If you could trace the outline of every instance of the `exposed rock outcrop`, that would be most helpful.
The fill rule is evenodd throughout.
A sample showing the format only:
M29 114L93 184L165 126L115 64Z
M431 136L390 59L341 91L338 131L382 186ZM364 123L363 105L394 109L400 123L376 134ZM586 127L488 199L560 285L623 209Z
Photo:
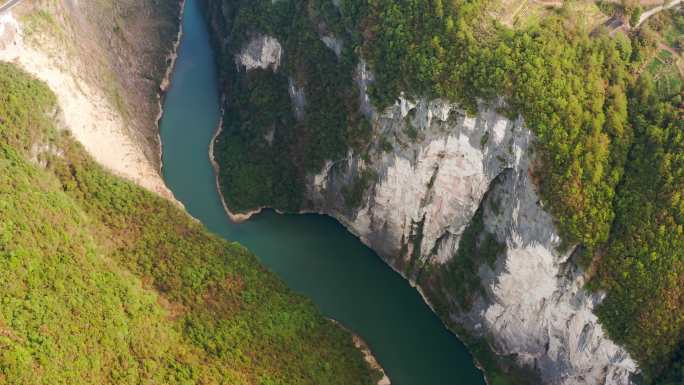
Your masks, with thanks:
M521 363L538 369L546 383L557 384L629 384L629 374L636 370L635 364L624 350L609 340L592 311L601 300L601 295L589 293L583 289L584 276L571 260L572 251L561 252L561 240L554 228L552 218L542 208L528 172L529 158L524 157L521 165L506 171L498 183L493 186L484 205L484 224L486 229L506 245L506 251L500 258L495 269L489 269L486 265L481 268L481 277L488 292L463 320L475 331L476 327L484 328L492 338L497 352L504 355L516 354Z
M520 123L505 120L492 109L483 110L476 118L468 117L455 106L443 101L421 101L416 104L402 98L400 102L376 118L376 129L381 136L392 144L393 151L379 153L370 164L355 158L351 153L348 159L329 164L324 173L315 177L310 195L316 207L343 217L362 239L381 254L394 259L399 270L410 261L400 258L402 247L408 247L408 256L413 253L412 244L407 243L416 224L424 220L420 248L421 258L442 264L451 257L457 245L459 237L477 209L492 180L505 168L519 163L530 139L529 131L523 129ZM363 167L372 168L381 177L371 190L365 205L351 212L345 209L340 187L351 182ZM436 243L445 235L450 235L447 242ZM336 199L329 205L331 193Z
M342 52L343 46L344 43L342 41L331 35L325 35L327 36L322 36L321 39L325 45L335 53L338 58L340 57Z
M304 113L306 105L306 96L303 88L297 86L292 78L288 78L288 92L293 103L294 115L298 120L302 120L304 117ZM271 133L269 143L272 143L272 135Z
M485 229L506 245L505 252L499 255L494 270L485 265L479 269L484 291L469 310L462 309L444 286L427 294L427 301L437 300L429 296L437 295L450 304L447 322L459 325L475 336L487 336L497 354L515 356L519 364L536 370L544 383L569 385L582 384L630 384L629 375L636 371L636 365L625 351L608 339L592 311L601 299L600 295L585 292L583 275L570 259L571 251L560 251L561 242L550 215L543 210L530 175L534 157L534 136L521 120L511 121L496 112L496 106L482 107L476 117L469 117L455 105L439 100L414 102L402 97L399 102L381 114L372 114L377 141L392 144L391 152L376 147L368 162L350 152L347 158L329 162L323 172L310 178L308 195L312 209L335 216L385 259L394 268L419 286L432 279L431 274L451 261L458 249L461 237L479 207L483 207ZM345 203L343 189L370 168L379 178L367 190L361 207L350 208Z
M271 69L276 72L280 64L283 49L279 41L271 36L256 36L250 40L240 53L236 55L235 60L239 69L243 68L247 71L258 68L263 69Z

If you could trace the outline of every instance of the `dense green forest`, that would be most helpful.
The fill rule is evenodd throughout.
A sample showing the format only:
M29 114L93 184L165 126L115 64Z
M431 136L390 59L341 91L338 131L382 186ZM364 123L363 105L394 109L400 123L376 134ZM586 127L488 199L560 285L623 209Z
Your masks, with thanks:
M684 16L675 12L663 13L634 31L614 33L582 22L584 15L568 4L517 30L502 25L487 12L488 0L340 0L337 7L327 0L287 1L233 1L221 32L230 42L220 47L224 84L228 97L224 136L219 140L222 186L231 206L239 211L266 205L294 211L303 205L304 176L319 171L325 159L336 160L350 149L365 157L374 135L359 113L351 72L360 56L367 60L376 78L369 91L374 105L381 109L394 103L402 92L411 97L442 98L458 102L473 115L481 105L504 99L509 117L522 116L537 138L534 174L544 205L552 213L567 248L582 245L580 263L586 268L594 290L605 290L608 295L598 314L611 337L626 346L639 363L646 383L682 383L681 365L684 346L684 251L683 219L682 75L668 55L681 44ZM441 273L459 295L465 308L478 285L472 273L500 248L489 240L464 236L459 262ZM285 63L281 71L236 72L233 56L254 33L270 34L283 42ZM287 90L289 77L306 90L308 104L305 121L295 121ZM366 182L357 180L344 191L347 204L359 204ZM320 36L333 34L345 43L339 59L320 42ZM268 145L262 137L275 127L275 140ZM466 254L487 254L476 258Z
M350 45L344 45L340 58L321 41L319 34L333 32L318 30L324 13L335 12L331 2L267 1L234 0L230 9L234 12L227 24L225 34L228 38L224 49L219 50L223 88L227 89L223 130L216 144L216 158L221 167L220 175L223 192L231 209L240 212L263 206L275 207L296 212L302 204L305 175L321 170L326 160L344 158L348 147L362 147L367 141L371 128L367 121L361 118L357 106L358 100L352 77L356 60ZM255 70L247 73L236 71L234 55L249 39L254 30L277 37L282 44L285 52L281 69L275 73L270 70ZM288 88L290 80L294 86L306 89L306 102L303 121L294 119ZM336 29L336 33L348 36L343 29ZM220 10L212 10L209 14L221 14ZM317 8L325 3L329 8Z
M614 39L604 33L592 38L561 16L549 18L540 25L521 31L511 31L486 18L480 2L438 1L345 0L338 13L330 1L314 0L302 2L249 2L233 5L234 14L225 33L231 39L222 52L224 88L229 90L224 130L217 147L224 191L232 208L239 211L266 205L294 211L302 204L304 175L319 171L326 159L340 159L352 147L362 154L370 140L370 127L359 115L351 78L356 52L368 59L377 77L371 92L376 106L388 106L403 92L418 96L440 97L459 101L474 113L477 101L503 97L509 102L511 115L521 113L542 142L546 167L540 168L543 189L568 243L580 242L591 247L606 240L614 214L611 207L615 187L620 179L631 133L627 123L625 89L632 51L629 40L620 34ZM280 72L255 71L245 74L235 70L233 57L253 31L274 35L285 43L285 66ZM306 121L295 122L287 93L287 76L307 91ZM346 47L339 61L317 35L338 32ZM271 131L276 137L270 144L262 138Z
M55 97L45 86L9 64L0 63L0 304L0 383L5 384L359 384L369 385L377 381L377 374L371 372L351 341L351 336L324 318L308 300L290 291L273 273L267 272L245 248L214 236L177 206L111 174L95 163L67 132L56 130L53 122L58 120Z
M649 380L659 378L663 384L680 384L684 382L682 351L684 347L684 314L682 301L684 297L684 111L669 99L658 95L650 76L643 76L631 91L629 99L630 124L635 133L635 140L630 150L624 177L618 189L615 204L616 218L613 224L610 241L598 259L598 279L600 287L610 293L599 309L600 319L616 341L625 345L647 370L645 374Z

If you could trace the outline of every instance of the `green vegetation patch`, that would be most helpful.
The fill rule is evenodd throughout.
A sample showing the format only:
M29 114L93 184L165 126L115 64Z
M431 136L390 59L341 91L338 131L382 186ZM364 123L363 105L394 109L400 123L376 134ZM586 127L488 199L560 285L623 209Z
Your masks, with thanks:
M66 38L65 33L55 20L52 14L45 10L41 9L25 15L22 19L22 24L24 28L24 36L33 44L39 43L39 39L44 35L49 35L53 38L62 41Z
M668 46L678 49L680 52L684 51L684 12L674 10L669 12L665 12L660 18L665 19L663 25L664 27L662 33Z
M631 54L630 41L602 36L592 39L568 25L559 17L545 19L538 27L513 32L482 18L476 2L398 2L380 0L369 5L369 31L364 33L375 38L365 42L364 53L369 59L378 79L372 93L377 104L384 106L390 104L403 90L411 94L455 100L475 111L477 99L490 100L497 96L504 96L508 101L512 114L521 113L537 134L546 166L541 171L543 196L550 206L566 239L570 242L581 242L591 246L606 241L613 216L611 204L615 186L620 179L631 132L626 125L626 96L627 64Z
M592 37L562 17L549 17L526 30L510 31L486 19L479 11L477 2L442 2L438 0L423 2L369 1L365 35L374 37L364 42L363 53L369 60L378 80L372 94L377 105L388 105L403 91L416 96L439 97L459 101L474 112L477 100L503 96L508 102L511 115L521 114L537 136L542 166L535 171L543 200L553 215L564 239L569 244L583 244L595 259L610 266L599 279L608 290L608 298L600 316L611 336L624 343L641 364L650 379L665 371L682 339L683 297L674 282L681 284L684 273L677 266L681 258L674 255L682 238L674 227L666 226L670 234L657 239L662 249L652 248L652 260L644 259L634 267L614 268L631 260L636 250L615 249L607 254L598 251L618 241L615 230L629 223L620 213L632 215L660 198L634 195L619 186L627 182L623 175L633 169L656 176L658 171L643 164L646 155L633 152L644 134L629 103L646 106L654 105L652 100L635 99L634 73L643 68L657 45L657 37L647 30L637 32L629 39L619 34L614 37L599 34ZM477 269L489 255L496 255L497 245L481 238L477 214L463 236L454 262L436 274L432 299L443 313L455 308L439 299L454 298L463 309L478 290ZM676 107L681 85L666 76L669 88L657 87L657 95L674 97L673 102L658 104L661 120L667 105ZM669 206L650 218L659 220L668 215L679 218L677 206ZM640 226L628 227L625 236L642 239ZM654 121L653 126L663 131L671 119ZM657 60L662 63L670 61L670 52L664 51ZM648 188L655 185L646 179L638 183ZM662 165L673 166L673 155ZM624 275L619 278L608 278L617 271ZM673 135L681 136L681 130L672 128ZM638 273L625 273L630 269L644 269ZM670 180L679 173L668 173ZM661 140L674 144L676 139Z
M235 77L232 91L224 116L223 133L218 137L215 147L215 155L220 167L220 178L222 191L230 208L237 211L272 205L283 209L296 210L303 198L301 188L303 176L297 173L288 154L280 153L293 139L293 128L297 124L292 113L288 92L288 79L284 76L263 70L255 70L242 77ZM266 139L269 135L274 139L270 142Z
M597 312L613 340L625 345L641 364L648 383L658 383L657 378L679 379L671 383L682 383L684 379L681 357L684 328L684 310L682 304L684 293L684 191L684 121L681 108L659 95L653 83L647 75L639 81L630 98L630 119L636 138L629 155L629 162L615 202L617 216L611 234L611 239L600 261L596 283L609 294Z
M652 58L646 69L654 81L657 93L667 98L674 97L680 92L684 78L684 12L675 9L662 12L651 18L645 24L643 33L651 42L651 47L647 52Z
M661 52L666 52L669 56L659 54L649 65L647 69L654 81L658 94L670 96L676 96L682 88L682 84L683 78L670 52L663 50Z
M54 131L50 115L55 112L55 98L44 84L32 79L9 64L0 64L0 304L0 383L9 384L361 384L370 385L377 380L351 342L351 336L321 316L310 301L291 292L277 277L264 269L247 249L214 236L175 205L111 174L98 165L66 133Z
M336 160L345 156L349 147L363 153L368 145L372 133L370 123L359 113L358 94L352 77L357 62L351 42L360 38L344 26L346 21L329 0L290 1L251 0L224 2L216 0L210 4L216 15L221 15L220 7L230 10L227 17L218 21L232 26L225 35L213 39L224 42L219 47L222 76L227 97L223 131L216 148L217 160L221 168L221 187L231 209L239 212L266 206L296 212L302 204L306 175L319 172L328 159ZM263 34L276 37L282 44L284 51L282 66L277 72L258 70L247 72L236 70L234 56L254 37ZM290 81L297 87L304 90L306 103L303 118L300 122L294 118L292 103L287 89ZM320 36L334 36L344 42L340 57L323 43Z
M679 364L676 352L683 339L682 273L679 252L682 238L677 229L681 219L679 202L636 217L659 224L651 240L645 239L641 231L655 224L629 226L636 212L645 210L665 197L636 195L625 187L631 177L625 173L647 173L653 177L675 165L676 151L667 156L652 146L650 156L664 156L655 160L635 150L647 138L655 134L663 146L676 146L682 131L679 124L667 129L678 117L680 124L681 83L672 71L663 74L664 68L672 68L670 52L665 50L648 70L660 73L651 99L642 97L635 80L657 52L658 36L647 28L627 36L589 35L586 29L560 14L518 31L511 31L488 19L482 9L486 2L398 1L368 1L363 35L371 37L363 42L363 54L369 61L377 79L371 94L379 107L391 104L402 91L414 96L439 97L457 101L475 113L477 101L505 97L511 116L522 115L537 137L541 164L535 172L543 201L554 217L565 243L585 246L591 259L605 267L596 279L609 295L599 317L610 334L638 359L649 383ZM467 309L469 301L478 291L477 268L497 252L498 246L478 229L481 224L477 214L464 234L453 262L437 272L431 271L434 281L424 283L433 290L430 297L443 317L458 307ZM670 170L662 178L682 190L676 181L681 173ZM658 106L656 110L640 117L631 104L639 106ZM618 229L633 242L638 241L634 249L622 247ZM638 182L642 188L649 189L661 183L646 178ZM663 228L659 223L668 217L672 218ZM675 187L669 194L679 197ZM446 298L455 299L459 304L449 303ZM654 103L664 97L666 102Z
M348 186L343 186L341 191L347 208L352 209L360 206L364 195L368 188L378 180L378 175L373 170L367 169L362 171L360 175Z

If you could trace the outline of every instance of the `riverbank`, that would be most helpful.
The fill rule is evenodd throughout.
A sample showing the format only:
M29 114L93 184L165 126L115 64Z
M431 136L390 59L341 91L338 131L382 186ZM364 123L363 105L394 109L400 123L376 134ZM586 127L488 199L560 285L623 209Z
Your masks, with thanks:
M364 359L371 369L376 370L381 373L382 376L375 385L391 385L391 381L382 367L379 363L365 340L356 333L335 319L328 319L338 327L350 333L352 337L353 345L364 355Z
M214 157L214 143L222 131L223 121L223 110L220 121L212 137L209 147L209 157L214 171L216 191L220 198L221 203L226 214L233 223L238 224L242 224L248 221L253 217L260 214L265 210L270 209L274 210L277 214L282 215L287 214L269 207L261 207L245 213L235 214L229 208L221 189L219 176L220 168ZM366 342L357 334L332 318L331 321L335 323L352 334L355 346L362 352L367 363L373 368L382 372L383 377L376 385L390 385L391 381L373 354ZM384 258L378 258L382 264L386 266L408 283L414 289L433 314L439 318L434 306L430 301L421 287L415 282L393 266ZM340 224L351 234L362 243L366 246L370 248L370 242L355 231L354 227L342 216L337 217L328 213L309 210L300 210L297 215L313 214L331 218ZM484 366L477 358L473 356L473 362L476 368L482 373L484 382L488 385L489 381L486 375ZM462 336L454 332L450 326L440 318L440 322L444 329L456 337L464 344L466 344Z
M454 335L461 343L470 348L470 347L463 335L456 332L437 312L433 303L431 302L421 286L394 266L388 262L387 258L380 257L381 262L388 267L408 283L413 289L417 291L423 301L434 315L439 318L440 322L446 331ZM327 216L338 222L350 233L368 247L372 248L369 241L356 232L353 226L342 216L335 216L326 213L310 212L319 215ZM484 382L488 385L490 384L485 367L482 363L479 358L473 355L472 359L475 366L482 374ZM491 350L491 346L487 345L487 348Z
M216 160L214 152L214 146L216 141L222 132L223 128L223 117L224 111L222 107L221 109L219 122L211 139L208 150L209 159L214 172L216 189L221 201L225 213L233 223L239 224L247 221L256 215L260 214L264 210L273 208L263 206L244 213L235 213L230 210L222 190L220 180L220 166ZM279 214L283 214L285 213L277 209L272 209ZM221 106L223 106L225 97L222 96ZM305 211L300 211L299 214L305 214Z
M163 176L163 144L160 132L160 123L164 113L164 103L165 97L171 85L172 77L178 56L178 51L183 35L183 19L185 11L186 0L179 0L180 9L178 17L178 32L173 43L171 52L168 53L167 58L168 65L163 78L159 86L159 91L157 95L158 114L155 120L156 132L158 146L158 150L157 154L159 167L158 168L158 175ZM183 208L182 203L176 199L171 191L167 186L170 196L164 196ZM166 183L162 181L165 187Z
M371 368L378 371L382 374L382 378L378 380L377 385L391 385L391 381L387 375L384 370L375 357L367 344L361 337L356 334L352 333L352 339L354 346L362 352L364 356L364 360L368 363Z
M215 187L221 202L224 211L231 221L236 224L245 223L253 217L260 214L264 210L273 208L267 207L262 207L243 213L233 213L230 209L226 201L221 188L219 173L221 168L215 158L214 149L214 145L217 139L222 132L224 111L221 109L220 120L211 139L209 147L209 157L215 176ZM301 210L295 214L301 215L308 214L312 214L324 216L331 218L339 223L351 234L367 247L371 247L370 241L357 232L353 226L347 221L345 217L332 215L328 213L311 210ZM385 376L377 385L389 385L389 379L362 338L356 334L350 331L354 337L354 343L364 354L364 356L371 367L379 369ZM435 309L434 305L430 302L427 296L419 285L389 263L386 258L378 258L384 265L388 267L408 283L412 288L418 292L422 300L428 307L435 316L439 316ZM489 384L483 365L476 357L473 357L474 366L482 373L485 384ZM453 330L445 321L440 319L444 329L451 333L463 343L466 343L461 336L453 331ZM279 210L273 209L279 215L286 214ZM335 320L331 320L347 330L348 329ZM222 95L222 99L226 97ZM223 99L221 105L223 106Z
M377 385L391 385L391 381L387 375L384 370L375 357L367 344L358 334L352 333L352 339L354 346L362 352L364 356L364 360L368 363L371 368L378 371L382 374L382 378L378 380Z
M214 171L215 179L215 187L226 215L228 216L233 223L243 223L250 219L253 216L262 212L267 207L261 207L250 211L246 213L234 213L230 210L222 191L220 184L220 167L215 158L214 149L215 143L222 131L224 110L221 107L220 114L220 119L209 144L208 153L210 162ZM219 105L223 106L224 101L222 96L221 104Z

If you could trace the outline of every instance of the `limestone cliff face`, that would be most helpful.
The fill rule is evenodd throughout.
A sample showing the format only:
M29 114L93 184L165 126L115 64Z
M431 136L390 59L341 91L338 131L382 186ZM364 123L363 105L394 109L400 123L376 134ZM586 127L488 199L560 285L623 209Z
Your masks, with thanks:
M454 105L438 100L413 103L402 98L400 102L374 118L376 134L393 147L390 151L378 149L367 163L350 153L348 158L328 163L323 173L312 178L309 194L314 207L339 216L367 243L389 259L400 272L408 264L412 255L419 255L422 263L443 263L449 260L458 243L459 237L472 218L493 179L507 167L514 167L522 162L531 136L519 122L511 122L498 115L493 108L481 110L477 117L468 117ZM361 207L349 208L345 206L341 187L352 183L363 169L372 169L379 178L369 189ZM415 233L418 222L422 224L422 240L419 246L408 241Z
M330 160L321 174L310 176L308 187L309 209L335 216L394 268L422 289L428 302L438 299L449 304L444 321L449 325L465 328L471 334L488 338L495 353L506 356L514 355L518 363L535 370L545 384L630 384L629 376L637 370L635 363L624 350L608 339L593 312L602 296L584 291L584 275L571 260L572 250L564 251L550 215L543 210L530 174L534 159L534 136L521 120L512 121L497 113L497 106L483 106L476 116L468 116L455 105L439 100L413 102L404 98L381 113L376 113L363 94L361 100L372 119L376 143L368 158L350 152L345 159ZM457 252L462 235L479 208L483 209L484 229L505 245L505 251L499 254L494 269L484 264L479 271L484 290L468 310L462 309L448 288L431 275L449 263ZM359 207L348 207L343 191L368 170L378 177L367 189ZM357 78L363 91L363 80L372 78L361 62Z
M506 245L506 252L499 257L495 268L481 267L481 276L487 292L466 316L454 318L460 319L475 332L483 332L493 337L495 351L505 355L516 354L519 361L537 369L549 384L630 384L629 375L636 370L635 363L624 350L608 339L592 311L602 299L601 295L589 293L583 289L584 276L571 259L572 251L562 252L559 248L561 241L554 228L552 218L541 207L528 171L529 164L524 160L517 166L505 171L500 181L493 186L484 203L484 227Z

